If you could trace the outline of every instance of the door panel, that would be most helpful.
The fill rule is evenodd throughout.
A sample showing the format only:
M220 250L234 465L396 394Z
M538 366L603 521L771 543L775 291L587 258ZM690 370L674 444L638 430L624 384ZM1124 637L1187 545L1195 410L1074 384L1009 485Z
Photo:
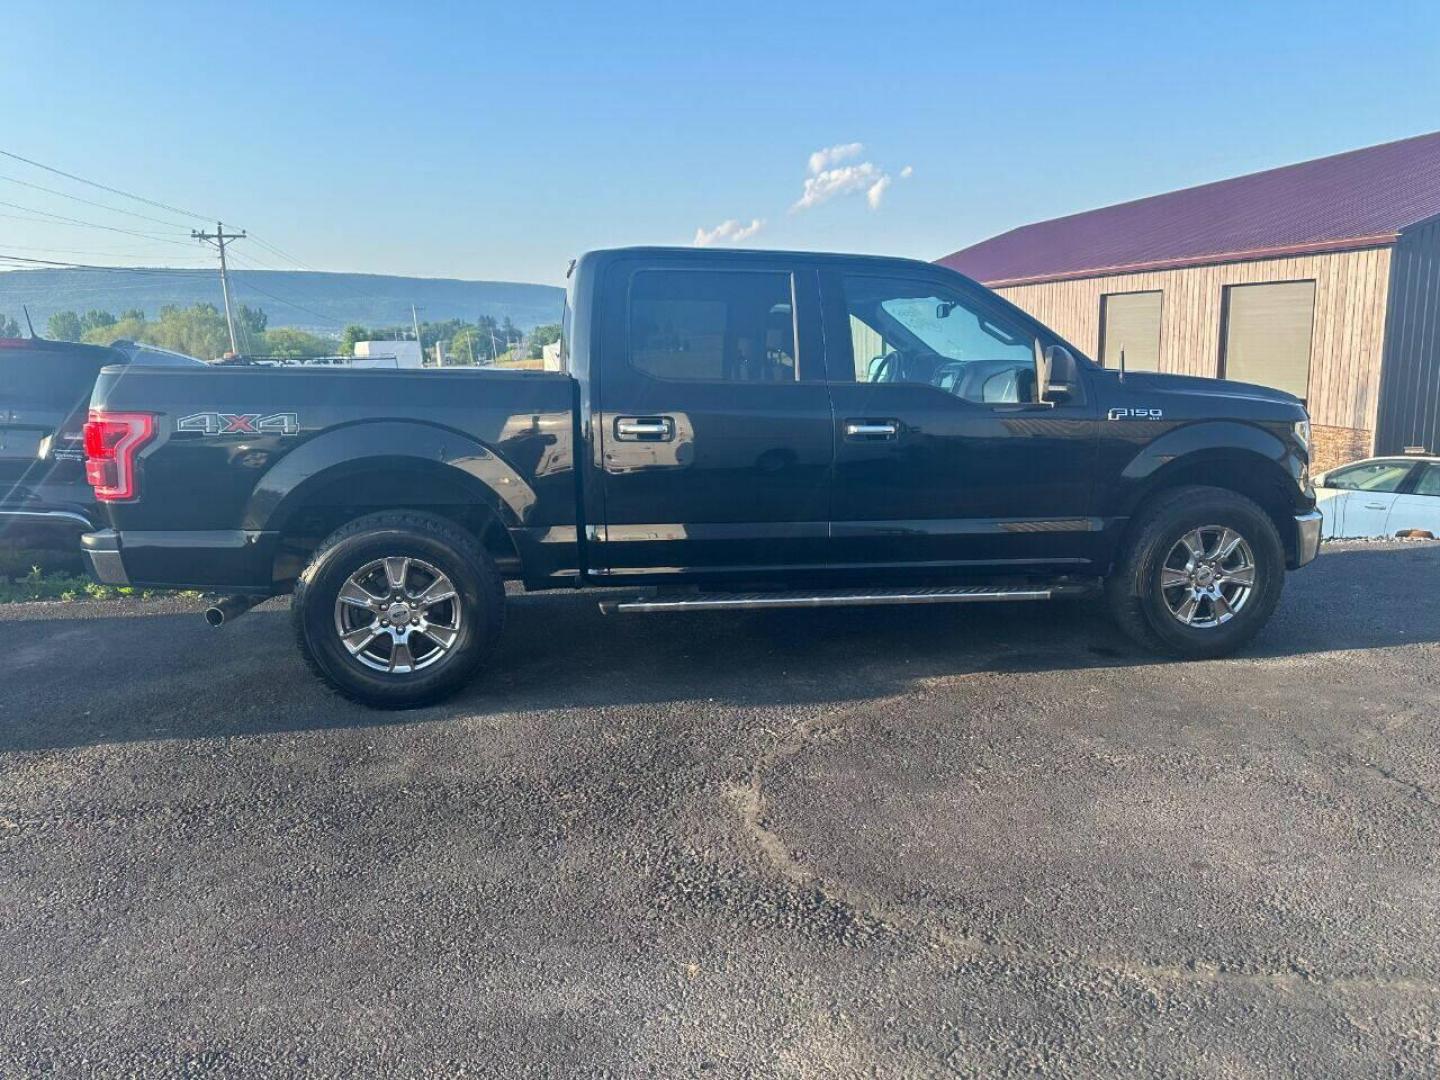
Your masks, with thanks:
M832 558L837 565L924 570L1071 565L1080 570L1100 552L1100 522L1092 516L1092 484L1097 435L1094 412L1082 393L1064 404L1035 404L1034 329L979 292L970 294L951 281L929 277L855 278L823 276L831 392L836 428L835 486L832 495Z
M1346 537L1379 537L1387 535L1387 521L1397 496L1389 493L1355 491L1348 493L1342 530L1342 535Z
M748 264L744 271L624 262L610 268L603 307L611 319L605 330L597 415L606 521L595 537L597 571L604 575L664 579L683 573L710 578L824 564L828 527L830 472L833 460L831 409L818 350L818 311L813 276L792 275L790 266Z

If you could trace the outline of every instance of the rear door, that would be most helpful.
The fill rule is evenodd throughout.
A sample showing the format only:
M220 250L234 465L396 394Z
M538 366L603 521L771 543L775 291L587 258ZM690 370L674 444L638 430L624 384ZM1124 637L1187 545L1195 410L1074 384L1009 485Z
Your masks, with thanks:
M1404 530L1425 530L1440 538L1440 464L1434 463L1420 464L1418 473L1410 479L1400 493L1394 497L1385 526L1385 535L1391 535Z
M830 402L824 380L815 274L799 272L793 260L752 258L723 263L712 257L691 262L671 254L648 260L639 256L611 263L602 284L600 308L604 322L596 394L596 440L600 450L605 520L591 539L597 574L619 578L669 580L681 575L708 581L822 566L825 561L833 446Z

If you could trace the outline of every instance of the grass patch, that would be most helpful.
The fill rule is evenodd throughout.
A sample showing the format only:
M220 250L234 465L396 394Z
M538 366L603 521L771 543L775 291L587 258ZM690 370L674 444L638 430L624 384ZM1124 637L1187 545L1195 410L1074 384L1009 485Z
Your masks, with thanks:
M199 598L202 593L102 585L87 576L33 566L24 575L0 577L0 603L10 603L43 600L101 600L129 597L147 598L161 596L178 596L188 598Z

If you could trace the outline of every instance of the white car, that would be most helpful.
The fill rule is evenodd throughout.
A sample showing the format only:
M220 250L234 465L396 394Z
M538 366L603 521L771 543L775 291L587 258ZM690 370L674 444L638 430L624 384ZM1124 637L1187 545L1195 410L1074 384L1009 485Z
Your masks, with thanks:
M1314 478L1317 503L1323 515L1322 537L1329 538L1389 537L1406 530L1426 530L1440 538L1440 456L1404 456L1367 459L1335 468Z

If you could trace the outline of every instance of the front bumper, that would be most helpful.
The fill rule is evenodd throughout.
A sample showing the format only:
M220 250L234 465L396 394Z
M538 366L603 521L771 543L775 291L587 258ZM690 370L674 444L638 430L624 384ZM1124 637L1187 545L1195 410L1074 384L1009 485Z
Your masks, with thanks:
M1295 560L1291 569L1301 567L1314 560L1317 556L1320 543L1323 520L1321 511L1317 509L1306 513L1295 516L1296 535L1295 552Z
M82 535L81 545L93 576L103 584L263 593L268 595L274 588L273 576L279 533L245 530L157 532L103 529Z

